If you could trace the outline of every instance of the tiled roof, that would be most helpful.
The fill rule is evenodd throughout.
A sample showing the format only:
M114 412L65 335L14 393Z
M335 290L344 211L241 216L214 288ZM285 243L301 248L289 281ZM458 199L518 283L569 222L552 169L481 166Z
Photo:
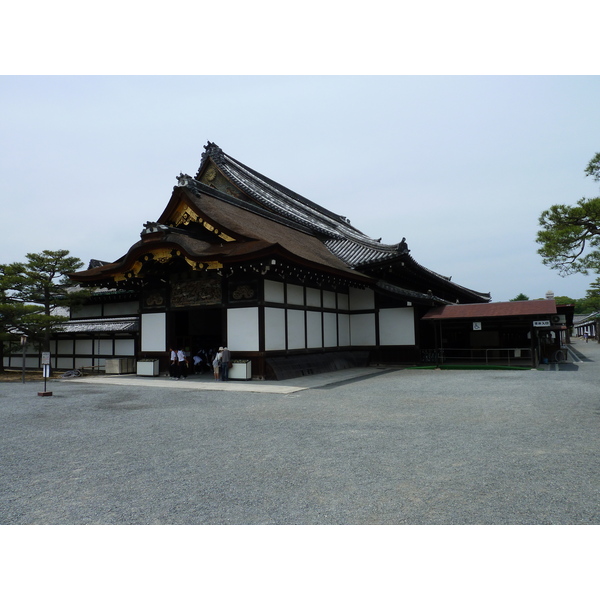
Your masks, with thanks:
M405 240L393 245L384 244L364 234L350 224L347 219L316 204L250 168L223 152L218 146L209 142L205 147L200 168L195 178L181 174L170 201L157 222L142 231L142 239L132 246L126 254L112 263L94 261L87 270L74 274L72 279L89 284L95 282L107 285L113 275L132 269L136 260L158 246L178 248L190 259L232 263L278 253L330 273L371 285L379 281L403 294L439 302L489 302L489 295L465 288L422 266L412 258ZM178 211L182 201L216 229L230 238L226 241L178 223ZM215 169L215 188L208 174Z
M381 289L392 293L396 295L422 300L434 301L437 303L447 304L447 301L431 294L425 294L397 286L381 280L376 283L377 287Z
M589 325L587 324L595 323L600 317L600 313L596 312L597 313L592 313L588 315L574 315L573 321L575 325L580 326Z
M299 257L346 272L354 272L344 261L332 254L319 238L300 229L291 228L285 224L285 220L274 221L246 207L237 206L240 202L215 203L209 195L195 193L190 199L201 213L219 222L220 226L227 228L251 239L263 240L272 244L277 244ZM223 251L231 244L237 243L231 242L223 245ZM185 187L188 193L194 189Z
M209 157L223 174L241 190L262 206L275 213L304 226L314 233L325 238L325 243L330 250L350 266L356 268L363 264L399 256L408 251L406 244L387 245L371 238L352 226L346 218L329 211L261 174L226 154L214 143L209 142L205 147L199 173Z
M490 294L477 292L450 282L451 278L434 272L421 266L412 258L404 238L398 244L388 245L369 237L351 225L347 218L336 214L326 209L268 178L225 153L215 143L207 142L196 178L200 178L209 160L213 163L226 179L232 183L251 200L275 217L296 225L318 237L334 257L342 261L352 269L373 275L369 267L383 263L401 262L408 258L412 269L418 271L421 277L430 280L432 288L441 284L446 290L448 297L452 296L473 301L489 302ZM185 180L190 180L189 176L185 176Z
M127 333L139 331L139 319L136 317L129 317L125 318L74 320L61 324L61 333L117 333Z
M453 319L487 318L498 317L523 316L549 315L557 313L555 300L534 300L532 301L523 301L471 304L464 304L450 305L438 307L429 311L421 318L430 320Z
M365 283L374 282L374 278L350 268L341 260L330 253L320 239L304 231L288 227L284 223L266 218L254 210L250 211L239 206L239 201L214 202L213 197L199 191L198 186L175 187L173 197L176 201L183 198L207 219L219 223L219 227L234 232L238 240L224 243L221 239L217 243L197 238L186 230L164 225L155 232L144 236L128 250L127 254L114 263L106 264L72 275L77 281L93 281L108 277L112 274L130 269L138 258L158 248L170 247L179 249L189 258L198 262L217 261L225 264L252 257L263 256L270 253L283 254L305 261L324 270Z

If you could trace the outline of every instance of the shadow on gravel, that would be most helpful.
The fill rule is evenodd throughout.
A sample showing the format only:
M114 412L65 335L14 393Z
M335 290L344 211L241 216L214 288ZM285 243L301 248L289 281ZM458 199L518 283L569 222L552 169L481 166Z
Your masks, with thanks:
M337 382L326 384L313 389L330 389L339 387L375 377L377 377L383 374L393 372L399 369L385 369L380 372L369 374Z
M561 363L552 365L555 368L552 370L563 371L577 371L579 370L579 366L572 363Z

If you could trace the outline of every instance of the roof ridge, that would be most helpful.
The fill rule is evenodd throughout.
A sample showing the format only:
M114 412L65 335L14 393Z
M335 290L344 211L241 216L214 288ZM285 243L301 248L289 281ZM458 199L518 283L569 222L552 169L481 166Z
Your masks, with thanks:
M256 214L263 217L285 225L314 236L314 232L307 227L280 214L273 213L260 206L230 195L211 187L200 181L186 174L182 174L177 177L179 183L177 187L184 187L189 189L194 193L204 193L215 197L223 201Z
M216 143L208 142L202 156L202 160L197 176L198 176L208 158L212 159L218 167L234 179L236 185L260 202L266 203L270 210L280 214L285 214L287 218L301 223L319 233L333 239L346 239L367 248L384 254L397 255L406 251L405 237L399 244L382 244L380 240L372 238L353 226L348 219L329 210L271 179L226 153ZM242 175L252 179L255 185L262 189L264 195L256 199L256 192L241 179ZM281 201L286 203L285 207L280 206ZM278 200L277 195L284 196Z

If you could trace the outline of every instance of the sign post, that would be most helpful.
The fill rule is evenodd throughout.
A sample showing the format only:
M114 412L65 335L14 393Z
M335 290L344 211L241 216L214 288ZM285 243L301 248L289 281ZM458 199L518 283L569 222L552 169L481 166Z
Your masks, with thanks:
M22 382L24 385L25 381L26 358L26 348L28 337L26 334L22 334L24 335L21 335L22 355Z
M38 396L52 396L52 392L46 391L46 387L47 379L50 373L50 362L51 356L50 352L42 352L42 360L41 360L43 372L44 380L44 392L38 392Z

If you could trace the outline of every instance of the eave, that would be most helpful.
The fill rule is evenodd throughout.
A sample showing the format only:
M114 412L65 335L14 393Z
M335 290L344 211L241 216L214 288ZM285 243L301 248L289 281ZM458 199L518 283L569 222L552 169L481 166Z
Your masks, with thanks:
M452 282L450 277L444 276L424 267L414 260L410 254L407 253L401 256L391 259L371 263L360 268L361 271L374 277L379 277L391 283L408 280L413 282L421 293L436 295L445 298L443 302L456 303L488 303L491 299L491 295L466 288Z

